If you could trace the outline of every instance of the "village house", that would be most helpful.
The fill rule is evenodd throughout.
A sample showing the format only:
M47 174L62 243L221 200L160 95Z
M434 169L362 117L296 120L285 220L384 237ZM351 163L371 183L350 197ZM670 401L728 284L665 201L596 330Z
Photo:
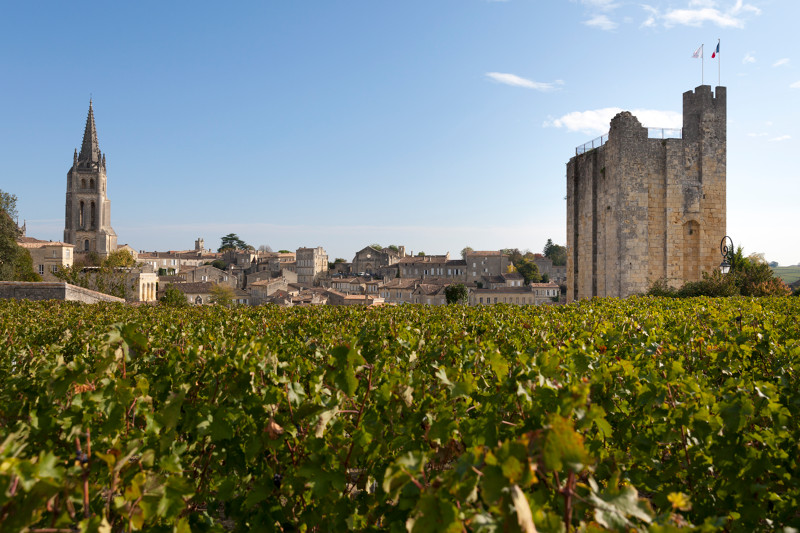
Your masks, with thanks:
M289 282L285 276L279 276L255 281L248 284L246 290L250 297L250 301L251 305L260 305L269 301L270 297L279 291L287 291Z
M298 279L298 283L309 288L315 285L322 274L327 272L328 268L328 258L327 254L322 247L310 248L302 247L297 249L296 254L296 268Z
M469 296L469 305L511 304L516 305L534 305L551 304L553 297L558 297L560 289L558 284L554 283L532 283L527 286L510 285L498 286L491 288L471 289Z
M537 303L543 303L551 301L554 298L560 297L560 288L558 283L552 282L546 283L531 283L529 286L536 297Z
M41 240L30 237L21 237L17 239L17 244L26 249L30 254L34 271L38 273L44 281L60 281L54 274L62 269L73 265L74 255L74 245L62 242Z
M537 265L540 275L544 276L546 274L549 280L556 283L566 283L566 265L558 266L553 265L553 263L551 259L537 253L538 254L534 254L534 263Z
M476 284L480 279L484 275L492 276L507 273L510 262L508 256L499 251L470 251L465 254L465 258L467 273L467 282L471 284Z
M137 261L151 265L157 273L166 274L176 274L189 267L197 267L213 261L220 258L222 254L207 252L185 251L149 252L139 251Z
M366 294L361 295L357 294L346 294L332 289L328 289L327 294L327 305L340 306L349 306L354 305L369 306L383 304L384 300L379 297Z
M447 303L445 293L445 288L450 285L451 281L437 280L440 283L433 283L421 282L412 293L413 303L431 305L446 305Z
M181 276L188 282L209 282L228 285L234 288L238 287L238 278L234 275L228 272L219 269L211 265L203 265L196 267L188 267L181 271Z
M247 274L245 280L244 287L245 289L253 283L260 281L269 280L277 278L284 278L287 283L297 283L297 274L293 270L283 269L278 271L264 270Z
M371 246L367 246L356 253L350 267L350 272L357 275L363 275L365 274L382 276L385 268L395 264L406 257L405 246L400 246L393 248L387 247L380 249L375 248Z

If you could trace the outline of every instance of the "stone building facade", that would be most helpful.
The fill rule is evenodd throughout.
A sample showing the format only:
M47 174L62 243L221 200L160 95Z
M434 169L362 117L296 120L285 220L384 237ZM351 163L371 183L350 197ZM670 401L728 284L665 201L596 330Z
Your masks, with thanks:
M60 269L72 267L74 258L73 245L61 242L46 241L37 239L30 237L21 237L17 239L17 244L28 250L30 254L34 270L42 277L43 281L50 282L56 282L60 281L55 275Z
M364 275L362 274L374 275L378 274L388 267L407 257L404 246L400 246L396 249L385 247L379 250L370 246L368 246L356 252L351 264L351 273L358 275Z
M310 248L302 247L297 249L296 254L296 270L298 283L304 286L309 287L314 286L321 275L327 271L328 267L328 255L322 247Z
M90 102L81 149L74 152L73 163L67 175L64 242L75 245L75 252L97 252L102 258L117 249L117 236L110 224L110 202L107 196L106 160L99 148L91 100Z
M726 88L703 85L683 94L683 126L680 138L650 138L649 133L630 112L622 112L612 119L607 142L596 148L578 154L567 163L567 301L596 296L624 297L645 291L655 280L666 279L673 285L701 279L702 272L717 269L719 262L719 242L726 233Z

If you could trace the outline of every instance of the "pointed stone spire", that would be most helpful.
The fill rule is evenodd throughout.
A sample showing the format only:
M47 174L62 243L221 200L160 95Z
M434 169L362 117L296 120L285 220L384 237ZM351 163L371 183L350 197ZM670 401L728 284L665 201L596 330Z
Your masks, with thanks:
M88 112L82 144L78 159L81 164L99 164L101 160L101 154L99 148L91 98Z

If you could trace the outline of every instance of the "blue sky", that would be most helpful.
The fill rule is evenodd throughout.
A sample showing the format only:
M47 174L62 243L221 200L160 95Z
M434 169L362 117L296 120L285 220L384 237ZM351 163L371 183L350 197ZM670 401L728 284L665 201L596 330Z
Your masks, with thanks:
M247 2L6 2L0 18L0 156L4 162L0 188L16 194L31 237L62 240L66 176L75 148L80 146L89 98L92 94L101 150L107 155L112 224L122 242L144 250L188 249L198 236L216 248L222 235L233 232L252 245L268 244L274 249L322 245L332 257L352 258L354 252L369 243L400 244L415 252L458 254L465 245L481 250L511 247L540 251L547 238L566 243L565 166L577 146L605 132L612 115L620 109L633 110L645 126L679 127L683 92L701 84L701 61L690 56L705 43L704 82L716 86L720 59L722 84L728 88L728 231L736 244L785 265L799 263L796 188L800 174L795 157L800 137L800 45L796 35L800 4L797 0L403 0L310 0ZM709 57L718 38L722 40L719 59Z

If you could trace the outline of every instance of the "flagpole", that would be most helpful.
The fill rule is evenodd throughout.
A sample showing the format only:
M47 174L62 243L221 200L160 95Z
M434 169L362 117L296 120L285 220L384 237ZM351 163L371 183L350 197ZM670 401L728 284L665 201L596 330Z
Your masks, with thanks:
M719 56L720 54L720 58L718 60L718 87L721 86L721 59L721 54L718 53ZM718 43L717 50L720 50L720 40L718 37Z
M701 44L701 85L705 84L704 83L704 44Z

